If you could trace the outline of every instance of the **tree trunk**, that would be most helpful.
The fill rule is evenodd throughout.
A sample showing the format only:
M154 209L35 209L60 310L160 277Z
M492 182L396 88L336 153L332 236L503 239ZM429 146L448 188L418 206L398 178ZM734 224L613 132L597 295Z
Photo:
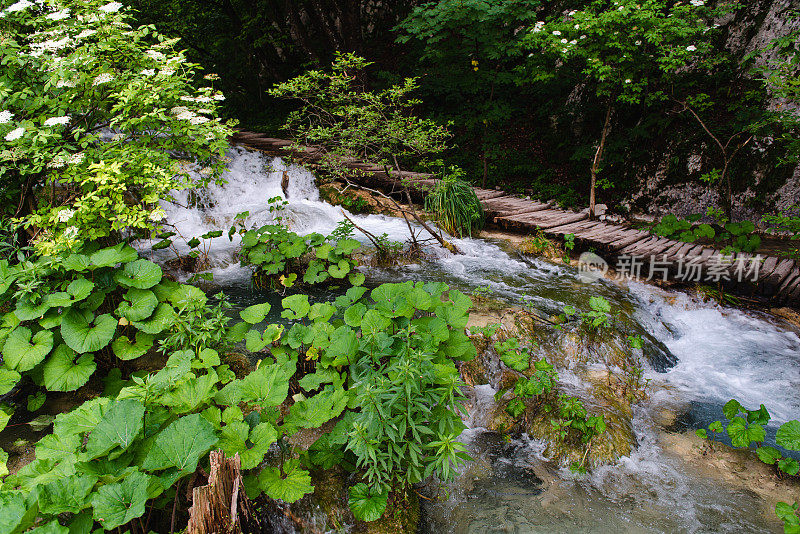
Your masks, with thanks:
M595 219L596 190L596 181L600 163L602 159L606 138L610 128L610 119L612 111L612 101L610 98L599 145L595 155L591 169L590 195L589 204L589 216L591 219Z
M728 171L730 160L726 159L724 163L724 166L722 171L721 182L724 189L723 197L725 198L724 207L725 214L729 222L732 221L732 188L730 178Z
M194 488L192 492L193 505L189 510L190 516L186 532L190 534L260 534L263 530L259 521L253 510L242 485L241 464L238 453L232 458L225 458L221 449L210 452L210 471L208 485Z

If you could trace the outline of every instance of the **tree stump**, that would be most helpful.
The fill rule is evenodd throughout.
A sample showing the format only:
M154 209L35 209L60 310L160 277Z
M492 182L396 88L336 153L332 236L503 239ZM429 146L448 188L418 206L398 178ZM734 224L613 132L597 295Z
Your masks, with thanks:
M207 485L193 488L192 497L193 504L189 509L190 516L186 534L258 534L262 532L261 523L254 513L250 502L245 493L242 485L241 464L238 453L232 458L225 458L223 451L218 450L210 452L210 473Z

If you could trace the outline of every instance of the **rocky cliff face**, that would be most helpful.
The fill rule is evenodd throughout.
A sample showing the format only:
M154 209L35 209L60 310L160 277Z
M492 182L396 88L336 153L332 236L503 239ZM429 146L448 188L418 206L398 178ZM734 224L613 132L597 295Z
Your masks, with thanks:
M654 148L652 162L632 171L638 186L626 203L630 209L655 215L670 212L682 215L704 212L708 206L719 205L720 196L718 191L699 180L701 175L720 165L719 153L711 138L697 136L689 141L679 135ZM734 218L760 219L761 214L791 209L800 204L800 165L780 164L771 139L755 137L736 157L732 174L734 185ZM749 54L763 48L775 39L800 29L800 18L791 14L800 11L800 0L745 0L743 7L718 22L725 32L725 47L736 57L742 59ZM765 105L770 109L787 108L788 103L770 94ZM768 53L756 59L757 67L776 57L774 53ZM686 116L686 126L694 128L691 117ZM738 98L733 91L730 98Z

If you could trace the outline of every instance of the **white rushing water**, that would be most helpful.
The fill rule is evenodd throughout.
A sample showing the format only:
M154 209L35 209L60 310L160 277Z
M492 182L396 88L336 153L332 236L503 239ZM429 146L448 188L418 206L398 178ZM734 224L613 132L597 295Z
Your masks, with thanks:
M566 303L584 309L589 295L602 294L616 306L631 308L639 330L664 346L678 359L665 373L650 369L646 374L657 386L652 397L633 420L639 447L628 457L578 480L563 470L549 483L551 493L514 482L514 475L492 481L510 484L508 496L486 489L456 492L445 506L449 513L465 515L445 529L451 532L484 532L496 529L499 522L525 532L615 531L640 532L705 531L703 525L712 522L719 531L760 531L752 500L739 499L708 483L687 477L678 459L662 455L648 411L664 406L689 406L696 424L705 424L719 417L721 406L732 397L753 408L765 403L777 423L800 417L800 339L795 331L765 316L700 302L685 294L666 292L638 282L622 286L605 281L588 286L578 281L572 268L510 255L500 243L477 239L454 240L463 254L455 255L438 249L418 264L382 270L365 271L371 283L407 280L439 280L466 291L486 285L495 295L513 302L524 302L546 313L558 313ZM216 229L227 231L239 212L249 211L246 227L258 226L274 220L267 200L276 196L289 201L284 214L291 229L301 234L315 232L328 235L343 218L341 209L320 201L313 175L305 169L241 148L232 148L225 186L211 185L199 198L186 191L175 194L176 203L164 203L167 219L186 240ZM247 285L249 272L235 260L240 238L224 235L200 246L208 248L211 271L220 285ZM353 217L359 225L378 235L385 233L393 240L407 240L409 231L402 219L372 215ZM507 473L509 464L523 471L541 451L540 444L520 444L512 454L488 460L496 471ZM480 416L473 414L467 438L480 450ZM569 503L568 509L534 498L538 493ZM493 391L482 385L478 400L481 405L491 403ZM608 519L604 528L592 526L598 514ZM175 251L158 251L156 259L167 260ZM186 254L189 247L176 241L177 253ZM288 174L288 195L284 194L280 184ZM430 532L442 527L431 518Z

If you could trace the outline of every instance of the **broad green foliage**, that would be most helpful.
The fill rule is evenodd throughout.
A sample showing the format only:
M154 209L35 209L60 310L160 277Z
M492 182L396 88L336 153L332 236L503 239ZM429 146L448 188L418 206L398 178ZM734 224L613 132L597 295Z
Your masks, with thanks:
M794 458L785 456L776 448L765 445L766 435L765 427L771 418L769 413L763 404L756 410L748 410L733 398L723 408L723 414L727 420L726 427L721 420L710 424L707 429L702 428L695 431L698 436L705 439L713 439L724 430L730 439L733 446L739 448L754 448L759 459L766 464L776 465L778 470L790 476L797 476L800 472L800 463ZM790 451L800 451L800 421L792 420L781 425L777 432L775 441L778 446ZM789 504L780 501L776 507L776 514L784 523L785 534L797 534L800 530L800 517L797 512L799 503Z
M365 279L360 273L352 272L355 266L355 261L352 257L353 253L360 245L359 241L349 238L335 240L317 233L301 236L278 224L271 224L243 232L241 262L254 268L253 279L258 285L275 285L274 280L279 280L282 285L289 287L298 281L305 285L311 285L329 282L342 283L345 279L353 285L361 285ZM287 283L290 276L292 281Z
M589 311L578 311L572 306L564 306L564 319L577 318L591 333L610 326L613 318L611 312L611 308L610 303L603 297L599 296L589 297Z
M224 300L215 308L206 305L206 297L198 288L182 285L163 279L160 266L139 257L132 247L123 244L100 249L88 245L75 252L51 257L38 257L10 267L4 259L0 283L5 289L0 298L11 310L2 317L0 341L3 362L0 372L4 378L1 393L9 391L22 373L29 373L36 383L51 391L73 391L87 383L95 371L99 362L127 361L142 357L160 344L165 351L205 347L219 348L228 342L223 338L228 320L223 311Z
M359 76L370 63L354 54L338 54L329 72L312 70L274 87L269 93L273 96L298 100L303 103L300 109L289 114L285 127L297 143L319 146L325 150L322 160L323 169L335 176L346 177L350 171L342 166L344 158L355 157L400 171L396 161L406 156L422 157L438 153L445 149L445 142L449 137L448 131L431 120L419 118L413 114L413 108L420 102L408 96L417 88L416 79L410 78L381 91L368 91L359 85Z
M484 224L484 217L483 208L472 186L461 178L464 172L457 168L451 168L429 193L425 199L425 210L430 212L445 231L457 237L472 236L473 231L480 230Z
M756 232L756 225L750 221L730 222L714 210L709 210L708 215L717 216L717 223L716 227L706 223L697 224L703 215L693 214L682 220L672 214L665 215L659 222L652 227L651 232L657 235L691 243L703 239L725 245L722 251L723 255L735 252L755 252L761 244L761 238Z
M125 230L151 230L164 215L156 203L173 189L189 186L188 165L209 165L209 177L221 172L230 128L214 117L221 95L208 86L198 90L188 83L196 74L196 66L186 62L184 54L175 48L177 42L160 36L152 27L133 27L126 9L119 3L102 0L62 0L49 3L5 2L0 23L2 72L0 79L1 120L0 125L0 173L4 200L16 206L31 205L25 224L37 230L36 245L47 254L70 248L76 244L110 236L115 239ZM58 189L58 195L39 195L42 185Z
M777 215L768 215L763 218L764 222L770 225L770 230L775 231L788 233L792 241L800 240L800 207L795 207L794 209ZM800 246L795 245L791 250L784 253L796 259L800 259Z

